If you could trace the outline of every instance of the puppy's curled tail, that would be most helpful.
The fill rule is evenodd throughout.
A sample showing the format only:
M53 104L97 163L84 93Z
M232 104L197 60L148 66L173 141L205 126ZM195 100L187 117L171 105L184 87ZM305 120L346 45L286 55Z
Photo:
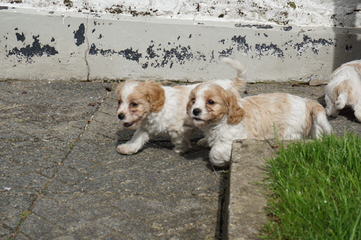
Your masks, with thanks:
M328 121L324 107L317 102L312 100L307 103L309 109L310 107L310 112L312 120L312 128L311 133L313 138L319 138L323 136L324 135L328 135L332 133L332 128Z
M238 61L227 57L223 57L225 58L221 58L221 61L229 65L236 70L237 74L235 79L234 80L234 86L241 92L245 90L246 84L246 70L244 66Z

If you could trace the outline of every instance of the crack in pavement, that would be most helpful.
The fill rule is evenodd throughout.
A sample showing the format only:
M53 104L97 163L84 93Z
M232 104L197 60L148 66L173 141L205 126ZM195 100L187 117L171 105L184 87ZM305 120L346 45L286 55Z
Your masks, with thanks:
M63 167L64 163L73 150L77 143L81 141L81 138L86 131L91 122L95 115L99 110L102 104L108 96L110 94L107 92L100 102L96 107L92 113L89 119L86 123L83 129L73 141L68 144L69 148L67 151L65 155L55 168L53 176L48 178L49 179L39 191L35 194L30 194L35 196L32 200L29 208L22 212L23 215L21 217L12 234L11 232L11 238L16 238L19 233L23 234L30 239L32 239L30 237L20 231L21 226L22 226L27 219L27 218L33 214L33 210L37 201L41 198L41 195L46 195L46 191L51 183L52 183L57 176L57 175L62 165Z

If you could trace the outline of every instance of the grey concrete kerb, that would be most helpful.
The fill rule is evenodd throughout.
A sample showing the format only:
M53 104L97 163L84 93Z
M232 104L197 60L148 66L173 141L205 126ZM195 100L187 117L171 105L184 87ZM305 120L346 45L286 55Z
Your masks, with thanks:
M274 148L272 142L267 141L247 140L234 142L232 153L232 162L230 170L229 194L228 205L226 209L228 218L228 229L225 229L228 234L228 240L251 240L258 239L260 232L260 230L267 219L265 211L266 203L266 191L262 182L266 178L265 167L265 159L273 157L276 152Z
M129 17L120 15L48 11L44 10L0 7L0 50L0 79L41 80L93 80L144 79L190 81L205 81L210 79L234 77L234 71L218 62L220 57L228 56L240 60L247 68L249 75L248 81L298 81L307 82L311 80L327 78L335 67L348 60L359 58L361 47L359 39L360 29L352 28L311 27L267 25L225 21L184 20L153 17Z

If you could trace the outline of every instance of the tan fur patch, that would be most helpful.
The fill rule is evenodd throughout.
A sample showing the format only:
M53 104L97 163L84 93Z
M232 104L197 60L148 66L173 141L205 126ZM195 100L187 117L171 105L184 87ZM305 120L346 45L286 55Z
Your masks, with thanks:
M357 96L355 96L353 89L350 83L350 80L347 80L343 81L338 85L334 88L334 93L333 91L335 101L342 92L346 92L348 95L348 97L347 104L351 104L352 105L357 103Z
M187 113L190 115L190 112L195 100L195 93L197 88L193 90L192 90L190 94L189 93L189 97L186 108Z
M139 91L135 91L129 95L128 98L129 106L129 110L131 113L132 114L136 114L136 116L146 116L150 111L151 113L151 105L148 101L146 97L143 92ZM132 103L136 103L138 105L136 106L131 106Z
M243 109L239 106L238 99L238 97L234 95L231 91L226 91L227 95L228 109L228 123L231 124L238 124L241 120L243 117L245 113Z
M145 98L150 104L150 111L153 112L159 112L163 108L165 101L165 94L164 90L161 85L161 84L151 81L147 81L145 82L140 84L136 87L136 91L142 94Z
M205 91L205 98L207 111L211 115L211 119L216 121L221 119L224 115L228 114L228 124L234 124L239 123L244 114L243 110L239 106L237 102L237 97L230 91L225 90L221 87L217 85L211 85L209 89ZM215 102L215 104L208 104L207 102L211 100Z
M286 120L288 116L287 115L290 111L290 105L287 94L277 93L271 94L262 94L255 96L247 97L241 100L241 107L245 110L245 115L242 122L246 128L250 138L261 139L266 139L278 137L283 137L285 133L287 126Z
M246 81L244 79L237 77L236 77L233 82L233 85L237 91L242 93L243 92L246 90Z
M304 133L305 136L308 136L312 128L313 124L314 121L319 113L325 112L325 110L322 105L317 102L313 100L308 100L306 104L307 114L306 112L307 117L306 122L306 127Z
M206 106L209 116L210 114L209 120L214 121L218 121L224 117L227 113L228 112L228 108L226 104L226 97L225 90L219 86L217 85L212 85L209 89L204 92L204 96L205 100L206 103L209 101L213 101L216 103L214 104L206 104Z

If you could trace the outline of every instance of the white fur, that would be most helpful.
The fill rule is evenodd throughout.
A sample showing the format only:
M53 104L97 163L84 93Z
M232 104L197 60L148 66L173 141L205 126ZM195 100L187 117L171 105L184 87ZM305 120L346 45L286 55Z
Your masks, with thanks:
M161 112L151 113L143 120L133 136L128 142L121 144L117 147L118 152L125 154L132 154L138 152L149 139L151 135L157 135L161 133L165 133L169 135L173 144L175 145L175 152L184 152L190 145L188 136L190 128L184 125L191 125L187 121L186 107L187 101L184 99L188 96L194 85L189 85L187 86L183 86L183 90L171 87L162 87L165 92L165 102ZM123 89L122 97L123 95L125 100L134 90L133 83L139 84L139 82L132 82L128 89L127 82ZM127 108L128 103L124 102L124 106L119 107L117 113L124 112L124 108Z
M327 107L326 108L327 115L332 116L337 116L338 112L344 108L345 106L349 106L353 108L355 116L360 122L361 120L361 60L356 60L354 61L348 62L342 65L332 73L328 84L325 88L325 99ZM357 70L357 66L359 67Z

